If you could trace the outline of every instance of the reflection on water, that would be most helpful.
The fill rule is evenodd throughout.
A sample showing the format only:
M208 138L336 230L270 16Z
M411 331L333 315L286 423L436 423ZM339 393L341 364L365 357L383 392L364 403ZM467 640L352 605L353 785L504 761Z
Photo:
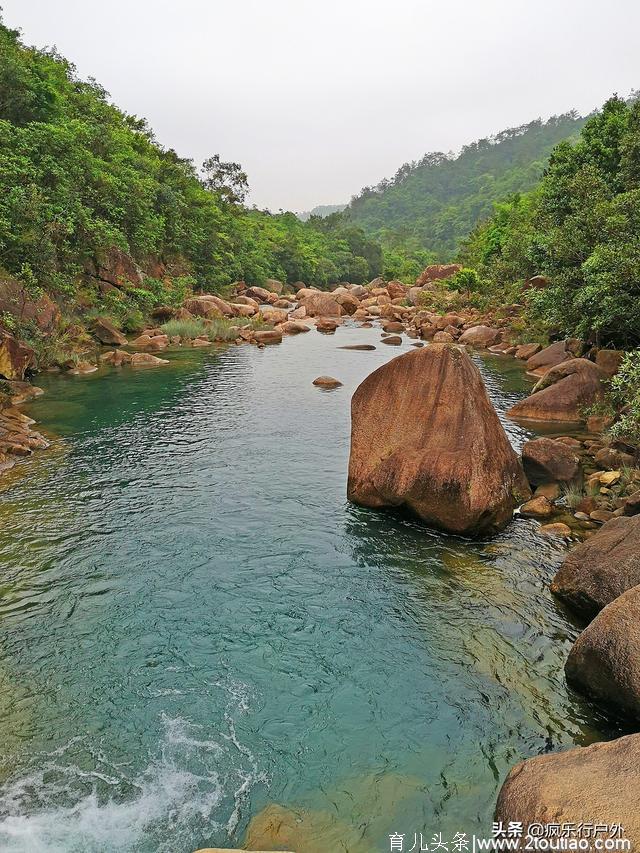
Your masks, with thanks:
M349 327L329 337L312 332L274 348L174 353L170 367L142 373L109 371L85 377L43 377L47 394L31 407L34 417L54 435L60 452L39 455L0 497L0 744L0 847L12 851L186 853L201 846L238 845L248 828L255 838L273 837L273 823L300 829L294 850L311 853L322 837L325 850L387 850L389 832L486 830L500 781L515 759L612 733L564 684L563 663L576 631L549 596L546 583L563 557L563 545L536 535L534 521L518 521L493 541L473 543L432 531L404 515L372 512L345 502L350 396L364 376L399 352L340 350L343 344L375 342L380 332ZM519 398L529 383L516 363L489 357L478 361L500 414ZM324 395L310 384L321 373L338 377L344 386ZM505 420L511 439L517 447L529 433Z

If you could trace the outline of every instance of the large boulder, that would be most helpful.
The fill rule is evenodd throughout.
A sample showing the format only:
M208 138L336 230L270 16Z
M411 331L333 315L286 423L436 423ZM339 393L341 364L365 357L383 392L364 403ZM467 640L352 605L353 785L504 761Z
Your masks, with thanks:
M93 333L100 343L105 345L122 346L127 345L127 339L107 318L99 317L92 322L92 329Z
M35 324L41 331L46 332L51 331L56 325L60 317L59 307L45 292L37 298L30 297L22 284L12 277L0 276L0 316L6 313L12 315L22 323L26 322Z
M525 473L530 484L537 486L544 483L572 482L580 477L580 459L569 446L561 442L552 440L548 438L540 438L524 443L522 450L522 461Z
M408 287L401 282L394 280L388 283L386 288L388 294L391 299L404 299L408 291Z
M264 285L265 289L273 293L280 294L283 292L284 286L283 282L273 279L266 279Z
M441 265L437 264L427 266L420 275L416 282L416 286L421 287L427 284L435 281L449 278L462 269L462 264L447 264Z
M585 420L588 409L602 398L604 391L603 384L606 374L594 363L586 359L575 358L563 362L550 369L534 388L531 395L514 405L507 413L510 418L528 420L580 423Z
M499 530L512 518L513 509L530 494L524 473L486 393L480 373L465 351L447 344L433 345L402 355L379 368L362 382L352 398L351 452L349 461L348 498L354 502L368 507L405 506L429 524L459 534L476 535Z
M572 354L567 347L567 342L563 340L554 343L533 353L527 358L526 363L527 371L536 375L541 376L556 365L572 358Z
M113 247L108 250L98 254L95 259L87 262L85 267L87 274L101 282L104 282L118 288L129 286L139 287L144 285L144 274L141 268L131 256L117 247Z
M607 522L590 538L569 553L551 583L551 591L573 610L589 621L601 610L625 592L640 583L640 515L614 518Z
M483 325L478 325L468 329L463 333L459 339L459 343L481 348L487 348L498 343L502 337L502 331Z
M244 291L243 295L257 302L258 304L269 303L273 304L278 298L278 294L261 287L253 286Z
M297 295L300 305L305 307L307 316L314 317L339 317L344 313L339 303L337 302L332 293L321 291L310 288L306 288L299 291Z
M606 606L579 636L570 653L565 666L566 679L570 685L593 698L636 720L640 720L640 586L635 586Z
M258 330L253 333L253 338L259 345L272 344L278 344L282 342L282 332L278 330Z
M604 372L608 377L612 377L617 373L625 355L624 351L616 350L600 349L596 355L596 363Z
M345 288L339 288L331 294L333 298L341 307L346 314L353 315L360 307L360 301L355 295Z
M0 377L9 380L23 380L28 371L36 368L36 357L34 351L24 342L19 340L9 333L0 328Z
M522 822L525 836L531 824L573 824L577 830L584 825L584 832L589 844L593 844L593 830L588 828L596 824L621 824L624 828L624 836L631 841L634 850L640 842L640 810L638 806L638 792L640 757L640 735L631 735L619 739L528 759L516 765L510 772L499 794L494 818L506 826L511 822Z
M225 316L234 316L233 310L222 300L212 295L205 295L195 296L186 300L183 307L190 312L194 316L206 318L217 318ZM220 302L225 306L225 310L221 309Z

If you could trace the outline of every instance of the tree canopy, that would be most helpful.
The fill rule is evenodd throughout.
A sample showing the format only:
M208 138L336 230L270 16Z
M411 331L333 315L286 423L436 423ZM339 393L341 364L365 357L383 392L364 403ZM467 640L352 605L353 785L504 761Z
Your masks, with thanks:
M0 24L0 268L18 277L29 277L50 292L72 292L79 276L115 247L128 255L144 269L150 258L174 265L192 276L198 289L215 289L240 278L256 284L269 277L320 285L346 280L362 282L382 272L381 250L355 225L335 219L330 227L314 218L307 224L288 213L275 215L244 207L248 179L239 164L222 162L217 154L204 163L202 176L191 162L160 146L144 120L125 114L110 102L106 92L97 82L80 80L73 66L56 53L23 46L18 33Z

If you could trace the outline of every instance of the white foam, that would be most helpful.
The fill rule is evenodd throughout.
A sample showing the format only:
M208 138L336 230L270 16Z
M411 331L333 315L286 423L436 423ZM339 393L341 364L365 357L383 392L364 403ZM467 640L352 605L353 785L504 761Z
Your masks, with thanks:
M0 790L0 849L9 853L121 853L134 850L173 853L199 841L203 833L210 838L221 831L231 836L239 821L242 802L256 781L266 781L250 751L238 742L233 722L228 716L229 733L221 733L223 743L200 736L200 728L181 719L162 718L164 732L159 753L141 774L127 779L126 766L111 764L93 751L91 764L99 769L84 770L73 759L80 749L90 749L82 738L74 738L67 746L40 758L36 769L6 783ZM239 752L245 761L237 762Z

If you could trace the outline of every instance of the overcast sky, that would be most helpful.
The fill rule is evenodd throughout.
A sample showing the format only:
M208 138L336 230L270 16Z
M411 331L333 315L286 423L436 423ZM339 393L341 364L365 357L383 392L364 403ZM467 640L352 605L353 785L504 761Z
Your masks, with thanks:
M362 187L394 173L401 164L432 150L458 150L463 144L509 127L574 108L587 113L615 91L623 95L640 86L640 0L423 0L52 0L0 0L7 25L21 28L27 44L53 45L77 66L80 75L96 77L122 109L148 119L160 142L199 163L216 152L224 159L240 161L248 173L252 192L251 201L262 207L304 210L320 204L345 202Z

